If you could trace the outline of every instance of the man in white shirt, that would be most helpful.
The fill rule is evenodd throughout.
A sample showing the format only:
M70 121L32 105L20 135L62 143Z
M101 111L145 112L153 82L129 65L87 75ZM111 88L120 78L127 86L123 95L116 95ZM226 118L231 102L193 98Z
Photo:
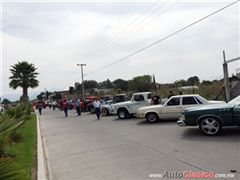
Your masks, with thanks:
M97 99L96 99L93 104L93 105L95 109L96 114L98 121L100 118L100 108L101 104L99 100Z
M80 100L81 99L77 98L76 103L76 110L79 117L81 114L81 106L80 108L81 104Z

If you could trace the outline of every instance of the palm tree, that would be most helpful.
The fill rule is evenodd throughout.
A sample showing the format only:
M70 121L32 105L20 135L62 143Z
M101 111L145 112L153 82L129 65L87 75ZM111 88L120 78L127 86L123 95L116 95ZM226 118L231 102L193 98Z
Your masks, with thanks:
M23 90L23 94L20 98L20 101L23 102L27 102L29 101L28 94L28 89L29 87L34 88L38 86L39 85L39 81L36 78L39 73L36 72L36 68L37 69L34 65L35 64L29 64L28 62L24 61L22 62L18 62L18 63L11 66L10 70L12 74L13 75L8 78L11 80L9 84L10 87L14 89L16 89L20 86Z

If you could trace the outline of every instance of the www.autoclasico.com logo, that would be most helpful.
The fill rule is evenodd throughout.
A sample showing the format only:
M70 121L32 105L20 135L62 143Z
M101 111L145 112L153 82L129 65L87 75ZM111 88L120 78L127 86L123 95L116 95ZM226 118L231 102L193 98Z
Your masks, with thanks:
M186 170L181 172L179 171L171 171L173 172L167 171L162 172L164 173L153 174L149 174L149 177L152 178L179 178L192 179L196 178L197 179L203 179L220 178L234 178L235 176L235 174L231 173L219 173L203 171L198 171Z

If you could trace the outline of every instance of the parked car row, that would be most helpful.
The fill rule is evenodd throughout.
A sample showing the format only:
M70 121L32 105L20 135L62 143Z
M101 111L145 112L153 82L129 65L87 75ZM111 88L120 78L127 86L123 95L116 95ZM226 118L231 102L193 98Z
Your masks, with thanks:
M163 105L150 105L151 93L149 92L134 93L131 99L132 100L112 105L113 113L118 116L119 119L124 119L128 117L133 115L139 118L145 118L149 123L153 123L162 120L170 120L176 119L179 126L199 126L200 130L206 135L213 136L219 134L224 126L240 126L240 96L227 103L223 101L209 101L201 96L196 94L184 95L179 95L170 97Z
M134 116L141 119L146 119L150 123L154 123L158 121L167 120L171 120L175 119L180 127L187 126L199 126L200 130L206 135L212 136L219 134L224 126L240 126L240 96L227 103L223 101L210 101L201 96L197 94L180 95L176 95L171 97L164 102L164 104L152 105L152 100L153 94L150 92L139 92L133 94L129 101L127 94L119 94L114 97L109 96L105 96L101 98L101 104L100 109L102 116L112 115L117 115L119 119L125 119L129 117ZM81 101L81 109L86 108L89 112L94 114L95 110L93 106L93 102L97 97L93 96L89 96L83 105Z

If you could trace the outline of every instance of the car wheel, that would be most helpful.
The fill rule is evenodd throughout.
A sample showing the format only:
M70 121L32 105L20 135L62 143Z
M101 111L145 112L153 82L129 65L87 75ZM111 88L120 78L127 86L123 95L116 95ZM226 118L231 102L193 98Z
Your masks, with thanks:
M102 114L103 116L107 116L109 113L107 109L105 108L103 109L102 110Z
M95 113L95 108L93 107L90 109L90 113L93 114Z
M154 123L158 121L158 117L156 113L148 113L146 117L147 121L150 123Z
M126 119L128 115L127 111L125 109L122 109L118 110L117 116L118 114L119 119Z
M208 117L203 119L200 121L199 127L200 129L205 135L212 136L219 134L221 130L222 126L221 122L217 119L212 117Z

